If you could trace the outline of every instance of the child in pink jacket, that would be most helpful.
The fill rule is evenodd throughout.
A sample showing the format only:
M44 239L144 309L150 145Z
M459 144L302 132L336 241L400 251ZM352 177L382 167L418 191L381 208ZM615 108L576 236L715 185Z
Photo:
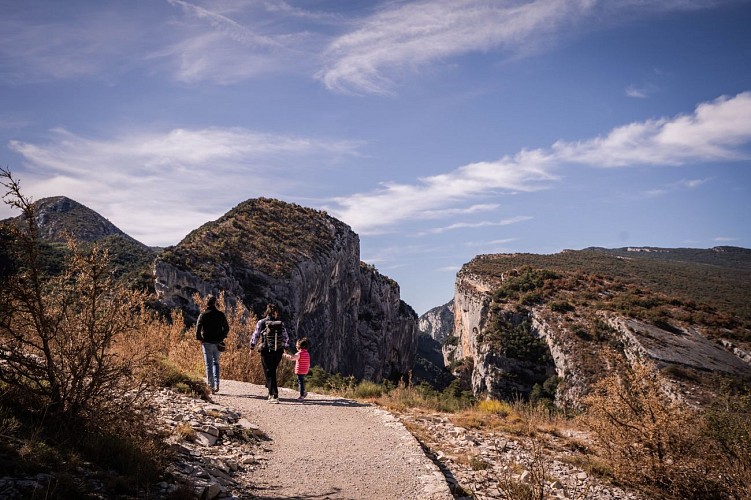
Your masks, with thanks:
M307 392L305 390L305 377L308 373L310 368L310 356L308 352L309 342L307 338L303 337L296 342L297 353L293 355L285 353L283 354L286 359L295 361L295 374L297 375L300 394L297 400L302 400L307 396Z

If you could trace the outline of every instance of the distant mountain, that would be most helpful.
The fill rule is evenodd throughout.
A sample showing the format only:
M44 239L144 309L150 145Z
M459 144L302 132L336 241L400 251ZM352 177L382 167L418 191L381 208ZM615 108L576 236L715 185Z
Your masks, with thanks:
M442 346L446 339L453 335L454 322L453 299L447 303L441 306L434 307L419 317L418 322L419 335L416 360L412 373L412 381L416 384L424 381L437 388L441 389L449 385L454 378L447 369L442 350Z
M101 215L85 206L64 196L39 199L34 204L36 215L36 221L42 238L50 242L65 242L68 236L79 242L94 242L109 236L119 236L130 238L122 231Z
M80 244L87 245L96 243L108 251L113 264L113 272L116 277L141 288L153 289L151 274L151 267L157 251L139 242L125 233L105 218L93 210L67 197L61 196L40 199L33 203L40 237L45 244L48 267L53 270L57 268L66 250L67 237ZM1 222L8 223L23 223L23 215Z
M439 344L443 344L446 338L453 335L454 323L454 304L452 300L441 306L434 307L419 317L419 330L421 335L427 335L436 340Z
M519 394L556 400L559 405L579 405L591 384L613 367L612 352L626 363L646 360L659 368L667 392L698 405L713 399L722 386L722 380L751 380L751 250L734 247L718 247L706 250L644 247L636 248L567 250L554 255L516 254L479 255L463 266L457 276L454 301L456 343L443 348L453 366L471 367L473 391L510 399Z

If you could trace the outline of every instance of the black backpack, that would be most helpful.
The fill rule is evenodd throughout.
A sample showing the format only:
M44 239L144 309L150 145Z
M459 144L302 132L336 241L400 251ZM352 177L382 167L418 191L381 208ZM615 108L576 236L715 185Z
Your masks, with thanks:
M283 348L284 341L283 334L283 321L267 319L264 324L264 328L262 332L262 342L265 348L276 351L280 348Z

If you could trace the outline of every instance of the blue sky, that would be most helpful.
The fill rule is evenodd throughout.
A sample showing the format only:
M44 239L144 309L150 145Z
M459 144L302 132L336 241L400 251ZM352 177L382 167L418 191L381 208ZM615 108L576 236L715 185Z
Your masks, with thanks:
M707 248L719 245L751 246L751 2L736 0L585 0L271 1L255 0L0 1L0 164L11 169L33 199L64 194L100 213L130 235L149 245L175 245L191 230L222 215L245 199L266 196L325 210L349 224L361 237L361 258L400 283L402 297L420 313L451 300L456 271L476 254L506 252L550 253L593 246L650 246ZM3 205L0 218L17 215Z

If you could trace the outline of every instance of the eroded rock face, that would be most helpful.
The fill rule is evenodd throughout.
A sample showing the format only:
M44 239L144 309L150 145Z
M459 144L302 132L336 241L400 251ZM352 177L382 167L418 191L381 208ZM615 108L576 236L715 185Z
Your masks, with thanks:
M719 373L737 377L751 377L751 365L746 353L728 342L711 341L695 329L671 326L659 327L640 320L620 316L612 312L598 311L592 320L608 326L602 338L595 340L582 338L582 333L573 331L582 324L569 321L564 316L551 311L549 305L542 304L519 311L516 305L505 306L491 313L489 305L494 287L500 283L490 278L460 272L457 278L455 293L455 331L458 339L455 351L448 353L457 359L468 358L472 361L472 386L474 394L507 399L510 392L529 392L530 385L518 382L530 379L536 369L541 379L555 375L560 379L556 394L556 405L579 408L592 382L611 369L606 352L614 347L622 352L630 363L649 361L658 369L673 368L691 370L700 374ZM491 314L500 315L512 326L528 320L530 334L547 345L550 365L535 367L501 355L484 340ZM692 404L700 404L702 388L666 377L663 381L665 393ZM703 395L711 397L711 389Z
M454 299L454 335L457 339L455 345L445 345L443 351L447 366L451 361L468 358L475 359L477 355L477 335L484 327L487 316L487 309L489 302L489 294L492 290L492 285L484 281L478 276L461 273L457 275Z
M202 295L223 291L228 305L242 304L260 316L268 302L280 306L292 340L306 336L311 342L311 361L330 372L378 381L387 378L395 379L406 375L414 362L417 342L417 317L413 310L401 300L398 284L360 261L359 237L346 225L321 212L290 208L280 201L251 203L237 208L215 223L210 223L193 233L164 258L157 259L154 270L157 294L166 307L181 307L193 321L199 312L191 296L196 292ZM228 240L245 241L254 237L248 219L262 226L264 218L273 219L275 235L279 233L282 243L277 267L275 257L254 251L243 245L227 248L222 242ZM315 242L284 240L296 231L298 240L309 238L303 229L308 225L315 234L308 239ZM257 213L269 210L286 210L287 219ZM218 251L208 252L205 247L216 247Z
M454 325L454 299L446 304L431 309L421 316L419 318L418 328L421 335L428 335L438 342L439 344L443 344L448 337L453 335Z

